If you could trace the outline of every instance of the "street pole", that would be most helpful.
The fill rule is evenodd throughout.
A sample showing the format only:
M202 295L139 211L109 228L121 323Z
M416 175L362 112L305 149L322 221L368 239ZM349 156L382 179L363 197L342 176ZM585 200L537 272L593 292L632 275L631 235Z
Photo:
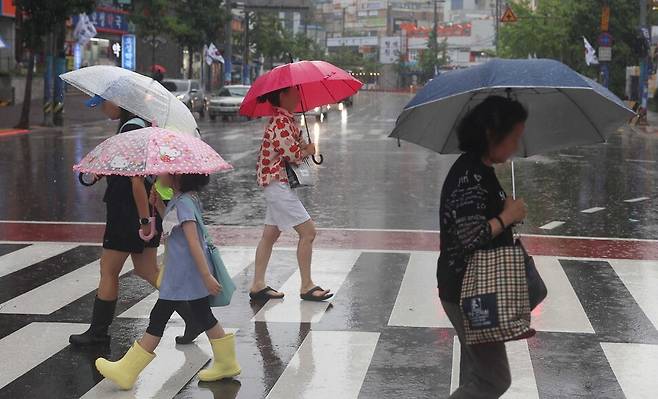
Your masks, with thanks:
M495 19L495 36L494 41L496 53L496 56L498 56L498 44L499 40L500 20L500 0L496 0L495 5L494 17Z
M648 77L649 73L648 68L648 50L645 49L645 53L641 54L640 75L640 117L642 121L646 121L646 116L648 100ZM647 40L645 34L647 27L647 9L648 7L647 0L640 0L640 29L642 40ZM646 46L642 47L646 49Z
M242 83L245 85L250 85L249 53L249 12L246 8L244 12L245 16L244 23L245 23L244 30L244 42L243 65L243 74Z
M436 53L437 51L438 53L438 19L437 4L438 0L434 0L433 17L433 29L435 37L433 42L432 45Z
M224 65L225 69L225 79L224 79L227 84L231 84L232 76L232 14L232 5L230 0L225 2L227 17L227 23L225 29L226 42L225 45L225 55L224 57L225 61Z

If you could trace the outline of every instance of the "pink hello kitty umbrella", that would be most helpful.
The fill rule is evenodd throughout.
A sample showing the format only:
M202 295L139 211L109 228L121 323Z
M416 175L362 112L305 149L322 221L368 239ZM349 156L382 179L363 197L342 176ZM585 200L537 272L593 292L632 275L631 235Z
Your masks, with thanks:
M112 136L100 144L84 157L82 161L73 167L74 171L98 175L143 176L169 174L208 174L233 169L223 158L207 144L198 138L156 127L148 127ZM150 217L151 234L146 236L139 230L140 237L147 242L155 236L155 217Z
M72 168L78 172L100 175L143 176L167 174L208 174L232 169L231 165L222 159L218 153L199 138L156 127L148 127L116 135L109 138L100 144L84 157L81 162Z

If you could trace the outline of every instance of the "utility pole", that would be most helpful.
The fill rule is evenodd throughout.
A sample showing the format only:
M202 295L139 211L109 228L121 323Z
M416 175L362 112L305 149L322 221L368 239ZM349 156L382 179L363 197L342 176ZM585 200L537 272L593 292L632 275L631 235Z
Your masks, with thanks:
M232 76L232 19L233 21L232 12L232 4L230 0L226 0L225 4L227 16L227 23L225 29L225 34L226 38L224 59L225 59L224 67L225 69L225 79L224 79L227 84L231 84Z
M640 112L640 120L646 123L646 116L648 100L648 79L649 75L648 66L649 62L647 45L643 45L642 48L644 53L641 54L640 75L640 105L641 103ZM647 15L648 7L647 0L640 0L640 27L639 27L642 40L646 42L648 41L647 34L648 30L647 25Z
M245 8L244 15L244 42L243 65L243 75L242 82L245 86L250 84L249 54L250 50L249 41L249 23L250 25L249 16L249 10Z
M438 52L438 23L437 0L434 0L433 3L433 24L434 40L432 44L433 47L435 52Z
M495 3L494 17L495 19L495 32L494 45L495 43L496 57L498 54L499 31L500 29L500 21L501 17L500 12L500 0L496 0Z

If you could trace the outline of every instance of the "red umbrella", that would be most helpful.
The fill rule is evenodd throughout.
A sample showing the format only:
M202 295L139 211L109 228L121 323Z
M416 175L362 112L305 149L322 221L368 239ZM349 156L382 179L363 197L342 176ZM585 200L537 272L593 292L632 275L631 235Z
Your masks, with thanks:
M280 89L297 85L300 91L301 103L296 112L304 112L319 106L336 103L356 93L361 87L363 83L353 77L347 72L325 61L300 61L279 66L256 79L241 105L240 114L250 117L269 116L273 114L273 109L269 103L258 103L257 98L267 93Z
M153 64L151 68L152 72L157 73L159 73L158 72L163 74L166 73L166 68L163 66L159 64Z
M257 98L270 92L283 88L295 86L299 89L301 100L296 112L304 112L319 106L336 103L356 93L361 87L363 83L353 77L347 72L325 61L299 61L279 66L258 78L251 87L244 99L240 108L240 114L250 117L268 116L273 115L273 108L268 102L258 103ZM319 160L312 156L313 161L317 164L322 164L323 156L319 154ZM308 129L308 124L305 124L309 143L311 140Z

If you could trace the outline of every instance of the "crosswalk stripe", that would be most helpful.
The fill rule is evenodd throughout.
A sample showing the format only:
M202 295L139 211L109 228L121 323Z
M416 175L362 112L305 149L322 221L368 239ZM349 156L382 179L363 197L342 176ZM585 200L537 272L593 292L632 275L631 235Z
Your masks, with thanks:
M0 389L13 381L67 346L68 346L68 335L84 332L89 326L85 324L36 322L31 323L0 340L0 357L5 364L0 370Z
M656 307L656 287L658 287L658 261L620 260L612 260L608 262L622 281L637 303L649 319L656 329L658 329L658 307Z
M316 322L320 320L330 303L330 300L321 302L302 301L298 295L301 279L298 269L284 284L279 290L289 294L283 299L270 299L262 309L253 317L252 321L277 322ZM361 252L353 250L315 250L313 254L312 272L313 280L324 287L331 289L333 293L337 292L355 263Z
M310 331L280 377L267 396L268 399L313 398L337 398L346 399L357 398L377 344L380 334L371 332L333 331Z
M7 275L44 260L75 248L77 244L55 243L34 244L2 256L0 256L0 277Z
M537 269L546 284L549 293L545 301L534 310L532 316L532 327L539 331L586 333L594 333L594 330L578 298L557 258L545 256L535 256L534 258ZM566 313L565 309L570 309Z
M556 228L566 223L563 221L552 221L550 222L545 224L539 227L540 229L547 230L551 230Z
M506 342L506 347L512 379L512 383L509 389L501 398L506 399L539 399L539 394L527 342L526 340ZM459 366L461 358L459 338L455 335L453 343L453 359L451 385L450 393L454 392L459 386L460 380Z
M47 315L61 308L71 302L94 290L98 286L99 274L100 260L97 260L60 277L0 304L0 313L21 314L40 314ZM132 260L128 258L120 274L123 275L133 270L133 265ZM160 247L157 253L162 253L164 248Z
M441 305L438 295L436 279L436 268L438 253L413 253L410 257L397 297L394 307L388 322L388 326L429 327L448 328L452 326Z
M602 342L601 346L610 365L624 394L627 399L643 399L655 397L658 390L658 380L656 377L656 370L658 370L658 345L626 343L612 343Z
M104 398L104 399L153 398L163 399L172 398L190 381L212 356L212 351L208 339L204 336L198 338L194 345L175 345L174 337L183 333L184 327L170 327L165 330L160 344L155 351L156 357L144 370L139 376L133 389L129 391L122 391L110 380L104 379L87 392L81 399ZM111 360L115 360L124 353L117 355L115 354ZM226 328L226 333L238 331Z
M255 249L249 248L232 249L220 248L221 256L229 274L234 277L252 264L255 256ZM158 298L158 292L155 291L118 316L125 318L148 318L152 309ZM171 319L181 319L179 313L174 313Z
M581 211L581 213L592 214L606 209L607 208L601 207L593 207Z

